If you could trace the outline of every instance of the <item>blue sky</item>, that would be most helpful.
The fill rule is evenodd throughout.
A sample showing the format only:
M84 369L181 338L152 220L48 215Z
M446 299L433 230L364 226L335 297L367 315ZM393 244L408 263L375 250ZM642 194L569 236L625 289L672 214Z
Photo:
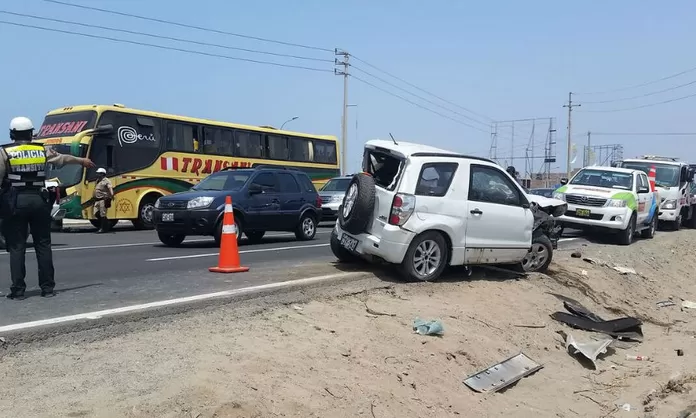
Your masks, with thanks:
M229 0L66 0L71 2L284 41L346 50L365 61L459 105L496 120L556 117L559 166L565 167L566 109L562 108L569 91L588 92L611 90L655 80L696 66L693 53L695 2L680 0L660 3L645 1L601 1L571 2L545 1L442 1L425 3L412 0L354 1L347 2L310 0L244 2ZM278 126L295 115L300 117L285 127L293 130L339 136L343 87L341 78L332 74L274 67L0 25L2 99L0 103L0 121L8 121L15 115L29 115L38 126L47 110L72 104L123 103L132 107L242 123ZM489 120L468 113L401 83L401 87L483 122L478 124L389 86L354 69L357 76L426 107L482 129L476 130L421 109L350 78L349 92L350 111L349 130L349 162L353 170L359 166L362 145L367 139L395 137L468 153L487 155L490 144ZM584 111L635 107L696 93L696 84L660 94L606 104L585 104L574 112L573 131L579 144L585 143L584 132L695 132L696 98L626 112L588 113ZM333 60L333 53L289 47L175 27L31 0L4 0L0 9L239 47ZM626 157L644 153L669 154L696 161L695 137L624 137L593 135L592 144L623 143ZM71 30L247 58L267 60L333 70L331 62L308 62L171 42L0 14L0 20ZM599 95L576 95L577 102L611 100L654 92L696 80L696 71L640 88ZM511 150L509 127L500 131L499 155L521 157L532 128L531 124L516 124L516 140ZM539 124L535 127L538 155L548 125ZM398 85L397 81L356 61L355 65ZM516 160L520 172L525 162Z

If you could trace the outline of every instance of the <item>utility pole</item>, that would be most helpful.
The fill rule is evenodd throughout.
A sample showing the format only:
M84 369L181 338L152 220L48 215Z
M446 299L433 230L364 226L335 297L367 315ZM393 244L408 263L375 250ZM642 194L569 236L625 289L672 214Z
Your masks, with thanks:
M587 160L585 164L584 163L585 166L590 165L591 161L591 133L589 130L587 133Z
M578 107L582 104L572 104L572 92L569 92L568 99L568 104L563 106L568 108L568 115L567 138L567 178L570 179L572 171L571 162L572 136L572 113L573 107Z
M514 163L514 150L515 130L515 123L516 122L512 121L511 130L511 156L510 165L513 165Z
M335 49L335 55L344 57L342 61L335 57L335 66L343 66L342 70L334 69L335 75L339 75L343 76L344 86L343 98L342 121L341 156L341 160L340 167L342 175L347 175L347 123L348 101L348 81L349 73L348 71L350 54L344 50Z

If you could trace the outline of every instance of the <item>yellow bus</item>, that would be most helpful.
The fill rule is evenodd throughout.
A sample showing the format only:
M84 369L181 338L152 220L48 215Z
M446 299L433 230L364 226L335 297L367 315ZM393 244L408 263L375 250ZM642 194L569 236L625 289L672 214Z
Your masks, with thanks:
M318 189L331 178L339 175L339 149L336 137L327 135L314 135L280 130L267 126L260 127L193 118L127 108L122 105L85 105L60 108L49 112L34 139L60 152L89 158L96 164L96 168L86 169L79 166L49 167L49 178L58 180L61 187L61 205L68 219L87 219L95 223L92 206L97 167L105 168L116 195L107 215L114 223L119 220L130 220L139 229L152 229L152 215L155 201L162 196L188 189L211 173L229 167L249 168L259 165L279 165L301 169L309 175Z

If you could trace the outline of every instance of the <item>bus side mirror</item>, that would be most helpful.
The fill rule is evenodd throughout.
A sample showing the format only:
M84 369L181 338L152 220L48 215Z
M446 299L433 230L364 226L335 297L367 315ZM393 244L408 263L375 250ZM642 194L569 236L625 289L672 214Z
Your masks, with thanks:
M560 180L560 184L562 185L566 185L568 183L568 179L566 178L561 178Z
M100 135L98 136L105 135L109 135L113 133L114 129L113 130L113 125L109 124L105 125L102 125L95 128L92 134L95 136Z

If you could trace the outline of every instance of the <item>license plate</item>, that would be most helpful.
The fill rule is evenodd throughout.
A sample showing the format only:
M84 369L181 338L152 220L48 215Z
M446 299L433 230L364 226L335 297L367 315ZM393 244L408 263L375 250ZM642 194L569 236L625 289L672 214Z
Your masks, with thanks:
M340 241L341 246L350 251L355 251L356 248L359 241L356 239L345 234L343 234Z
M579 217L590 217L591 213L591 211L587 209L577 209L576 211L576 215Z
M174 214L172 213L163 213L162 216L162 221L165 222L173 222L174 220Z

